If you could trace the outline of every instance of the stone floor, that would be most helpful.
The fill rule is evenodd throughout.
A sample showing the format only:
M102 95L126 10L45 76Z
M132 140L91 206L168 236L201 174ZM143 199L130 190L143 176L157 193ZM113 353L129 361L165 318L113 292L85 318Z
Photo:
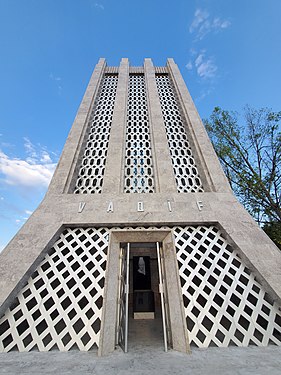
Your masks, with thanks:
M253 347L243 348L234 347L224 348L194 349L190 355L169 350L166 354L162 348L141 346L132 348L126 355L119 349L109 356L98 358L95 352L86 352L72 351L63 353L54 351L45 353L34 352L24 353L13 352L0 354L0 375L7 375L55 375L120 375L138 375L142 374L161 375L171 374L184 375L257 375L281 375L281 347L272 346L264 348Z
M67 352L54 351L42 353L37 352L21 353L16 352L0 353L0 375L111 375L139 375L143 374L156 375L256 375L281 375L281 347L271 346L263 348L254 346L243 348L234 347L222 348L213 348L204 349L192 348L192 353L188 355L171 350L164 352L162 333L161 314L156 314L156 319L152 321L134 321L130 318L129 325L129 332L128 353L124 353L119 347L111 355L104 357L98 357L96 351L82 352L74 350Z
M160 348L164 347L163 339L162 316L161 318L160 305L156 310L155 314L155 318L151 320L149 319L144 319L136 320L132 318L133 314L131 311L130 315L129 322L128 343L128 347L130 351L136 349L143 347L156 347Z

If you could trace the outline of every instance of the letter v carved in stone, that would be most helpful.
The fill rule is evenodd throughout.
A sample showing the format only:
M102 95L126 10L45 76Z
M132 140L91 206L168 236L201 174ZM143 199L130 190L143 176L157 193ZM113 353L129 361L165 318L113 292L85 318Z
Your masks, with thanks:
M86 204L86 202L79 202L78 213L81 213L83 210Z

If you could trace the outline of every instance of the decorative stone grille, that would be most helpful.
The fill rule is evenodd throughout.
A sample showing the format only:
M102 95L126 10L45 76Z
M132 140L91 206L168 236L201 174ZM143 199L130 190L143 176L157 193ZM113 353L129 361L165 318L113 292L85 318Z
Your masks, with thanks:
M48 351L55 348L61 351L67 351L73 348L85 351L99 346L99 340L103 301L109 232L107 228L96 229L92 228L83 229L79 228L72 229L68 228L64 231L28 281L6 313L0 320L0 351L8 352L12 350L27 351L36 349L40 351Z
M262 286L256 279L255 275L245 264L224 238L219 230L214 226L177 226L171 227L163 226L159 228L153 227L145 227L149 231L160 229L171 229L174 235L178 266L189 339L190 344L200 347L216 346L225 347L232 345L241 346L247 346L251 345L264 346L271 344L281 345L281 315L280 306L273 302ZM123 230L139 230L143 227L127 227Z
M168 71L167 67L163 66L165 67L159 67L155 66L155 73L158 74L167 74L168 72Z
M112 74L118 74L119 70L119 67L118 66L114 67L106 66L105 69L105 73Z
M169 77L167 74L156 74L156 81L164 120L171 158L178 191L183 193L192 192L204 192L203 188L187 136L184 124L184 120L181 115L175 92Z
M139 67L131 66L129 68L129 73L136 74L144 74L144 68L143 66Z
M246 346L253 344L264 347L270 343L281 344L281 315L277 305L271 301L268 295L252 273L243 263L237 252L233 250L222 236L221 232L214 226L203 226L174 227L175 240L181 285L190 343L200 347L206 347L213 345L224 347L231 345Z
M129 83L129 89L127 111L127 118L125 152L125 170L124 193L152 193L155 191L154 184L153 168L151 147L150 132L147 105L146 89L144 75L142 74L130 74Z
M89 122L89 132L80 169L78 175L74 192L75 194L84 193L101 193L107 153L114 106L118 79L118 75L114 74L106 74L103 79L100 92L99 92L96 105L94 105Z
M12 350L27 351L33 350L46 351L53 349L65 351L75 348L82 350L89 350L99 346L100 327L101 323L108 245L109 228L103 228L67 228L63 232L0 321L0 351L8 352ZM180 226L170 227L159 227L113 228L126 231L144 229L151 231L159 229L171 229L174 234L177 259L185 313L190 344L200 347L216 346L223 347L231 345L244 346L252 345L265 346L271 343L281 346L281 315L280 310L257 280L253 272L248 269L237 253L230 246L215 226Z

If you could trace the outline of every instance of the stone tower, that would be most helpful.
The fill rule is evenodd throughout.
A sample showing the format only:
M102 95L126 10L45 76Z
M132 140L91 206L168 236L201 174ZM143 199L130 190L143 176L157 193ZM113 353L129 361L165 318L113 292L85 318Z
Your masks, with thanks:
M154 67L151 59L145 59L142 67L129 66L128 59L122 59L119 67L108 67L104 59L100 59L94 70L46 196L38 208L1 254L0 265L0 350L47 351L56 348L64 352L74 348L85 350L97 348L100 355L112 352L118 343L125 351L130 350L130 341L134 334L131 329L147 322L161 331L164 347L187 353L194 344L199 347L236 345L240 346L277 344L281 343L281 253L237 201L230 188L176 64L169 58L165 67Z

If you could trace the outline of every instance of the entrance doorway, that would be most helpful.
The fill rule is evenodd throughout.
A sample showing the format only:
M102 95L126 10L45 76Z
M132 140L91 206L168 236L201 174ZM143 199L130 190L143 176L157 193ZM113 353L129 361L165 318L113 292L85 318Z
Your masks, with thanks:
M148 228L130 228L122 229L114 228L110 233L108 254L102 320L98 354L102 356L111 353L119 345L126 351L132 349L133 339L138 337L130 332L132 327L129 320L132 316L129 308L133 303L133 298L131 294L133 290L133 251L137 252L134 256L148 256L153 259L150 263L151 269L151 283L153 292L153 278L155 273L159 275L159 288L156 293L160 292L161 314L162 344L159 340L160 345L166 350L168 345L174 350L186 353L190 351L182 293L179 276L173 232L169 229ZM154 297L156 319L151 320L152 324L156 323L149 331L153 331L157 324L157 298ZM157 261L157 271L152 271L155 263L155 246ZM134 319L134 323L138 324L137 319ZM145 322L144 318L139 321Z
M119 323L117 335L117 342L125 352L142 347L157 346L162 346L165 351L167 351L168 343L167 325L168 320L167 311L167 300L165 292L165 281L163 264L162 247L160 243L131 243L121 244L119 295L119 300L118 319Z

